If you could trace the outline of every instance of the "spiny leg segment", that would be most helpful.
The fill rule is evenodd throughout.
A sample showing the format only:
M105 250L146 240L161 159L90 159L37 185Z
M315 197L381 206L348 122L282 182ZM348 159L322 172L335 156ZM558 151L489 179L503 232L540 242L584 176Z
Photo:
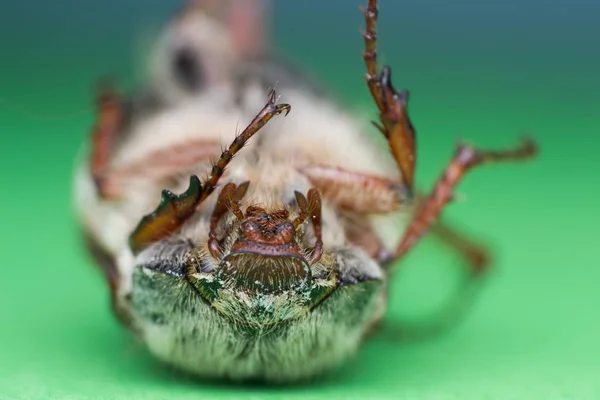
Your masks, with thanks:
M377 66L377 40L376 25L378 14L377 0L369 0L367 9L361 8L365 18L366 29L363 33L365 44L365 50L363 56L367 71L365 78L369 89L379 111L380 124L374 123L387 140L394 158L402 174L402 179L409 192L413 189L416 158L416 151L415 130L408 115L407 106L409 94L408 90L396 91L391 82L391 69L386 66L380 72Z
M173 233L182 226L185 221L194 214L196 209L215 189L228 164L233 158L244 146L253 135L257 132L274 116L283 113L288 114L291 109L290 104L276 104L277 96L273 89L269 94L267 103L241 134L236 137L229 147L221 155L219 159L213 166L210 175L205 183L201 185L197 175L191 175L189 189L178 197L167 190L163 190L160 204L154 212L144 217L130 236L130 247L134 253L138 253L149 245Z
M277 100L276 92L272 89L269 94L269 99L266 105L257 115L244 131L238 136L234 140L227 150L224 151L218 161L213 165L210 176L204 186L205 193L200 200L203 200L210 195L215 188L226 167L234 156L238 153L251 137L263 127L274 116L283 113L287 116L291 109L290 104L274 104Z

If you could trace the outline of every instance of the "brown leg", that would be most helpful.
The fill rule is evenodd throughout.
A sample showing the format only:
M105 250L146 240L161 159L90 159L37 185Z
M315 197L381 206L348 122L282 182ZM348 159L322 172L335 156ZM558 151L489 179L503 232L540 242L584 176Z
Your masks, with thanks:
M416 212L404 235L404 236L396 250L396 259L402 258L435 223L444 208L451 199L453 190L467 172L474 167L485 163L502 161L526 159L530 158L535 154L536 148L532 141L526 141L522 146L513 150L503 151L479 151L467 146L459 146L454 157L448 166L432 192L424 201Z
M393 251L386 251L380 241L375 235L368 223L362 217L362 213L389 213L409 205L406 189L402 183L382 177L348 171L335 167L323 165L319 166L308 166L299 168L309 179L314 187L319 191L325 201L334 206L347 211L348 227L347 233L350 242L365 249L370 256L387 265L396 261L397 257ZM430 229L433 235L462 256L473 272L483 272L488 264L488 257L485 251L442 222L438 222ZM420 195L414 201L418 207L425 202L424 195Z
M413 188L415 157L415 132L408 115L406 107L408 92L397 92L393 87L391 81L391 69L385 66L380 73L377 67L376 30L376 24L378 13L377 0L369 0L367 9L362 10L365 17L366 30L363 34L365 42L365 49L363 56L367 71L365 78L372 96L380 112L380 123L379 128L388 140L392 152L404 179L406 191L410 194ZM499 152L488 151L481 152L469 147L461 146L434 191L424 202L417 212L415 216L396 251L394 259L401 258L434 223L444 207L451 198L452 191L466 171L477 165L491 161L499 161L509 159L520 159L529 158L535 153L535 148L532 142L528 142L522 147L513 151ZM456 242L455 245L463 245Z
M122 133L124 116L123 101L112 86L103 86L97 100L97 119L92 134L92 146L90 160L90 169L100 197L113 200L120 198L122 191L122 186L132 179L143 176L148 176L158 179L167 178L187 168L203 161L207 161L212 157L219 154L221 144L217 141L197 140L152 152L142 159L131 164L114 168L110 166L117 138Z
M376 235L364 215L378 213L386 214L408 206L411 200L410 195L405 185L398 181L374 175L348 171L337 167L324 165L299 166L298 170L306 176L324 199L331 206L346 211L344 217L347 221L346 232L349 242L363 249L373 258L382 263L388 262L394 255L393 251L387 250Z
M167 190L163 190L160 203L156 210L142 219L130 237L130 246L135 254L150 244L168 236L180 228L187 219L193 215L198 205L213 192L226 167L232 159L243 147L252 136L257 132L274 116L283 113L288 114L292 106L285 104L275 104L277 97L275 91L270 91L267 103L250 124L232 143L221 155L218 161L213 165L210 175L204 184L200 186L200 181L196 175L191 176L189 189L182 194L177 196Z
M321 258L323 252L322 229L321 211L322 207L322 202L318 189L311 188L308 192L308 200L305 199L304 204L308 204L301 211L302 215L309 216L314 230L315 239L315 244L312 250L310 260L310 264L313 264ZM295 192L297 199L304 196L298 192Z
M418 207L398 247L393 261L399 260L411 249L428 230L436 237L459 253L467 265L469 272L461 287L445 306L434 315L426 318L419 322L408 323L404 322L392 332L395 338L399 338L412 340L425 338L438 334L456 324L465 314L479 290L484 276L489 266L489 257L485 250L476 244L466 239L449 227L437 221L443 209L452 198L452 191L467 171L476 166L488 162L524 159L530 158L535 152L535 148L532 142L527 142L522 146L512 151L496 152L478 151L469 147L459 146L456 154L432 192Z
M451 199L453 190L465 173L473 167L488 162L530 158L535 152L535 147L532 142L527 142L520 148L506 152L478 151L472 148L461 146L450 164L430 195L417 208L412 220L394 254L389 258L388 262L397 261L407 253L430 228L441 239L460 253L467 263L471 272L465 283L465 288L459 291L448 305L432 323L419 324L415 329L404 329L404 333L409 332L415 333L417 337L437 332L456 320L470 303L471 298L478 287L478 283L488 264L488 257L482 249L459 236L446 226L439 224L437 220L443 209ZM391 70L387 66L379 73L376 63L376 40L377 0L369 0L367 9L363 11L366 23L366 31L364 35L366 49L363 55L367 69L366 80L372 96L380 112L380 130L388 140L393 155L402 174L408 193L412 192L415 164L415 132L408 115L406 107L408 92L396 92L391 82Z
M108 170L102 177L104 197L108 199L117 199L121 196L123 186L132 180L141 177L151 177L156 180L168 179L176 174L180 174L190 168L203 162L207 162L216 155L218 155L221 148L218 141L200 140L195 140L186 143L174 145L168 148L159 150L152 152L140 160L133 163Z
M349 171L336 167L323 165L300 166L299 171L303 173L319 191L323 197L328 203L345 210L361 213L387 213L397 210L410 201L410 194L407 188L403 183L390 179L373 175Z
M113 87L109 86L101 87L97 100L97 120L92 133L92 153L90 159L90 170L100 196L105 197L108 195L108 189L105 178L110 166L111 155L115 141L122 127L123 117L123 105L121 100Z
M371 94L379 110L380 124L375 124L387 139L394 158L402 174L403 181L409 192L413 189L416 155L415 131L407 112L408 91L396 91L392 85L391 78L391 69L385 66L380 73L377 66L377 58L376 25L378 9L376 0L369 0L367 9L362 9L366 24L366 30L363 34L366 48L363 55L367 71L365 78Z
M265 106L253 120L247 128L238 136L237 136L228 149L223 152L219 160L213 165L210 176L205 184L205 192L202 197L202 200L207 197L215 188L218 181L222 175L225 168L231 160L243 147L249 139L265 125L274 116L283 113L286 115L290 112L291 108L290 104L275 104L277 99L276 92L271 90L267 104Z
M321 220L321 208L322 204L320 195L317 189L312 188L307 192L308 200L304 195L297 191L294 194L300 210L300 215L292 222L295 229L309 219L313 225L315 238L316 238L315 246L313 247L310 259L310 264L313 264L321 258L323 251L322 231Z
M467 264L471 275L480 275L486 272L490 264L490 257L487 251L480 245L466 238L465 236L441 221L438 221L431 229L432 235L451 249L457 252Z
M393 252L387 249L384 245L381 240L376 234L374 228L369 220L365 219L363 215L352 213L346 213L343 218L347 221L346 228L346 234L348 242L357 247L361 248L373 259L382 264L383 264L393 257Z
M225 214L231 210L236 217L241 221L244 218L239 206L239 202L244 196L249 185L249 181L247 181L238 186L233 183L229 183L223 187L220 193L211 217L210 224L209 239L208 244L209 250L214 257L218 259L222 258L221 244L217 237L217 228L220 221Z

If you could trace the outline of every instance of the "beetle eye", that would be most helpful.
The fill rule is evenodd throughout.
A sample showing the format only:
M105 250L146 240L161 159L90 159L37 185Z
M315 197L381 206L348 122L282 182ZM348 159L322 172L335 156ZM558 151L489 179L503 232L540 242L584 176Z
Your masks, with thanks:
M198 59L198 55L188 48L181 48L175 52L173 59L173 68L174 74L179 83L189 90L196 90L200 88L203 82L201 67L200 63Z

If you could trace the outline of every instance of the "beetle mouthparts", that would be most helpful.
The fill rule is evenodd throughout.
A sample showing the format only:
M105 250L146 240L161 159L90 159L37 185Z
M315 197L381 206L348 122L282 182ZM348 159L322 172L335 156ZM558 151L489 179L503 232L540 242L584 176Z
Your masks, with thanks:
M293 221L289 221L289 212L285 209L269 212L262 208L252 205L247 207L244 214L241 209L239 202L246 192L249 182L245 182L239 185L232 183L227 184L221 191L211 217L208 246L210 253L217 259L223 260L222 240L217 237L217 227L224 214L231 211L240 223L242 238L238 240L230 250L230 254L234 252L252 253L265 256L289 256L304 259L304 250L299 247L295 240L298 229L304 222L310 221L314 227L315 245L310 251L309 264L314 264L321 258L323 247L321 227L321 199L317 189L309 189L308 198L298 192L294 192L300 213Z
M305 259L296 255L282 255L270 256L252 252L239 251L230 254L223 259L218 273L220 281L229 281L237 287L252 291L259 291L265 293L280 293L287 290L299 289L310 285L311 277L310 267Z
M270 212L255 206L249 206L246 210L243 221L240 226L242 236L231 246L228 254L222 259L219 271L219 279L229 281L236 286L251 290L259 290L266 293L279 292L292 289L297 289L310 284L311 276L310 267L303 250L296 240L297 229L293 221L289 221L289 213L286 209Z
M246 254L253 254L266 257L289 257L301 259L302 261L306 262L303 252L295 240L296 233L296 229L293 223L288 220L289 214L287 210L281 210L270 213L261 208L250 206L246 211L246 219L241 225L243 236L234 243L229 251L229 255Z

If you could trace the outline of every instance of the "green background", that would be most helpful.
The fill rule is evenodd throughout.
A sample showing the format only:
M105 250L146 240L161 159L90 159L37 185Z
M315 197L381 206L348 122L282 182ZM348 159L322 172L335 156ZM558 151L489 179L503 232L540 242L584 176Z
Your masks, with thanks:
M447 217L493 247L496 260L494 272L465 322L439 338L405 343L384 330L369 341L355 358L327 380L298 387L237 386L194 381L160 365L121 329L110 314L106 286L79 243L70 203L72 162L92 123L91 100L92 85L106 73L117 77L127 89L140 79L144 49L155 30L179 4L158 1L100 2L70 0L58 2L31 1L0 4L0 261L0 399L138 399L278 398L533 399L600 399L600 283L598 155L600 140L600 3L590 0L416 1L381 0L380 33L383 60L393 65L395 86L411 88L411 113L419 134L418 182L422 188L431 185L451 155L456 138L464 138L484 147L511 147L524 132L533 135L541 145L541 156L530 164L483 167L467 178L458 190L465 198L448 208ZM357 10L358 0L276 2L273 38L281 52L316 75L352 106L374 109L361 77L361 15ZM407 258L394 285L388 322L394 323L426 311L450 289L458 271L449 267L452 257L426 242Z

